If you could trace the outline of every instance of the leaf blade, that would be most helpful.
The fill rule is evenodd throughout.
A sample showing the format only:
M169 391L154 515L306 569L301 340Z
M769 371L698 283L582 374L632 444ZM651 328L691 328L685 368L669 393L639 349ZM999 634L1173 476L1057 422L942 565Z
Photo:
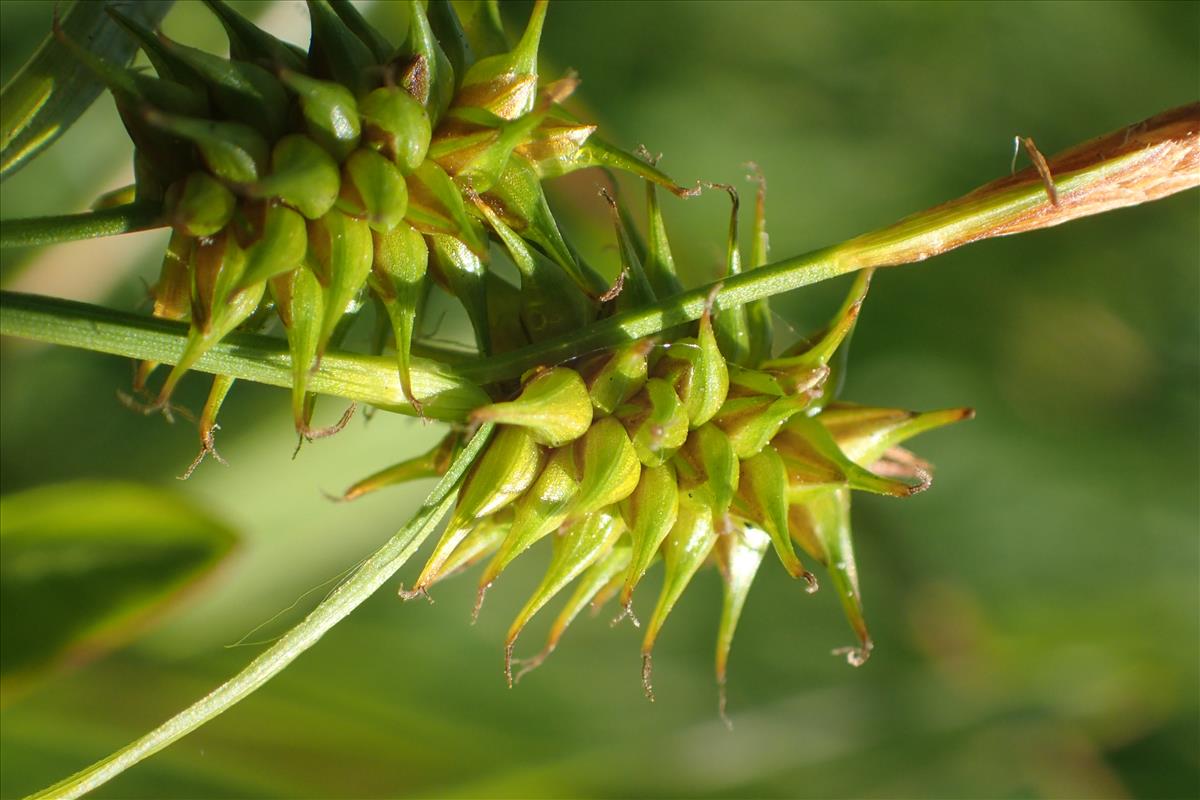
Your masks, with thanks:
M104 88L103 82L75 58L71 57L62 44L49 33L35 53L0 92L0 177L0 181L7 179L65 132L99 95ZM109 61L123 65L131 61L138 44L118 27L105 12L105 2L75 2L62 17L63 30L73 39L83 43L94 54ZM149 0L130 8L129 13L148 26L155 26L171 7L171 0Z

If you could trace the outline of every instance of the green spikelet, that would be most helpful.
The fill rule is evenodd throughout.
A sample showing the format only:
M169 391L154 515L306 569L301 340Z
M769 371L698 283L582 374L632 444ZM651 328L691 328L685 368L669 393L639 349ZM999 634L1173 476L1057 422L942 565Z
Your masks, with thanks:
M520 39L510 48L494 0L397 0L403 40L391 43L346 0L307 0L312 36L306 53L259 29L221 0L204 0L228 37L230 58L209 54L154 32L117 8L107 10L144 50L155 75L106 63L54 28L66 51L110 88L134 147L136 186L105 201L161 203L171 236L153 296L153 316L189 325L184 351L156 392L147 387L156 363L138 364L130 406L169 413L179 379L234 329L271 335L266 323L278 316L290 359L292 415L303 442L340 430L313 427L312 376L327 351L337 348L377 357L395 342L395 381L409 403L394 407L443 419L429 409L439 391L414 352L437 354L469 375L486 359L535 343L559 341L625 310L636 312L685 291L672 254L659 188L683 199L705 187L727 189L732 208L724 229L726 278L768 262L764 179L751 167L758 188L748 262L739 250L737 193L718 184L679 185L657 165L607 142L597 126L562 107L581 82L576 75L545 76L537 61L549 4L536 0ZM442 475L473 425L496 425L495 435L468 472L447 527L404 597L421 594L449 575L480 564L477 610L487 588L526 552L550 549L549 567L510 627L505 644L505 674L512 682L513 646L531 619L576 580L541 652L522 664L526 671L542 662L583 609L615 599L631 618L633 591L659 560L663 584L642 641L644 686L650 695L651 653L665 623L698 570L713 562L725 587L715 653L722 712L730 646L749 591L769 548L791 575L817 587L804 563L821 563L858 640L846 657L861 664L871 652L850 531L851 490L908 498L930 487L933 467L901 446L910 436L971 416L968 408L916 413L839 402L852 334L873 274L868 268L855 275L846 298L825 328L775 356L771 310L765 299L737 305L738 292L710 291L705 311L692 323L694 297L662 312L660 334L538 365L522 378L480 386L437 447L353 483L342 499L351 500L404 481ZM640 227L615 178L605 194L620 275L613 283L589 265L556 217L542 180L586 168L625 173L644 182L648 220ZM425 298L430 291L448 293L464 310L476 351L459 355L435 340L439 319L425 319ZM187 474L214 448L216 417L234 378L218 374L199 418L202 450Z

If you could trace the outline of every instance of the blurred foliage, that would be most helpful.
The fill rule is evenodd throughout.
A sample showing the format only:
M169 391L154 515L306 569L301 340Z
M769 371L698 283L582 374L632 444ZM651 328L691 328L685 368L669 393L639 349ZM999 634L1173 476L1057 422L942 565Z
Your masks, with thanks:
M0 496L0 691L5 705L10 695L53 663L91 658L129 639L146 620L188 585L211 569L230 549L236 537L220 523L165 490L138 484L79 482L38 488Z
M975 405L977 421L917 445L940 468L932 491L906 502L859 496L855 524L865 600L877 647L872 661L855 671L827 652L850 641L831 591L808 597L778 570L765 570L745 612L730 666L731 733L718 722L710 663L720 598L717 575L707 571L680 605L656 652L656 704L642 698L635 630L581 619L549 662L509 692L501 676L503 630L535 578L535 564L495 589L477 626L468 626L472 580L439 586L434 607L381 593L275 681L226 715L95 793L99 797L657 796L968 797L1184 797L1200 795L1198 642L1200 435L1200 218L1195 193L1013 239L992 241L877 276L856 333L847 399L917 408ZM742 182L750 158L766 171L772 251L779 258L846 238L962 193L1007 171L1013 134L1032 135L1047 154L1195 98L1200 64L1198 3L860 4L569 2L552 7L543 44L550 64L580 70L580 98L624 146L647 145L677 179ZM226 570L137 644L31 690L0 717L0 796L15 797L58 779L117 748L211 689L250 658L250 643L278 634L412 513L424 488L400 489L339 506L321 496L436 440L439 426L383 415L302 450L295 462L286 392L238 384L225 409L217 445L233 466L206 463L185 485L174 481L196 452L193 429L127 413L114 398L131 376L130 364L104 356L5 341L0 379L0 490L6 493L61 480L103 478L171 487L236 528L245 542ZM4 217L82 210L99 192L128 180L128 145L107 97L41 158L0 188ZM163 245L161 232L3 256L4 286L137 308ZM665 207L678 262L706 281L722 264L726 201L715 194ZM49 25L52 3L0 2L0 79L8 78ZM615 261L604 226L596 173L560 181L557 198L599 255ZM845 287L837 281L773 300L782 331L819 324ZM164 22L167 33L212 50L224 46L218 26L197 4L181 2ZM295 41L306 41L304 8L285 2L240 4ZM193 375L177 399L198 409L207 385ZM457 336L452 312L437 335ZM387 4L367 8L386 27Z

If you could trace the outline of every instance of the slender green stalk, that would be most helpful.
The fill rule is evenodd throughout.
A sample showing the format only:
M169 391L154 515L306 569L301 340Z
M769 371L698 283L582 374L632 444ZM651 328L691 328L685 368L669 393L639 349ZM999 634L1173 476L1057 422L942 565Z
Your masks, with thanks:
M1081 217L1154 200L1200 185L1200 104L1190 104L1077 146L1049 160L1058 202L1052 203L1042 178L1033 167L988 184L964 196L833 247L787 259L595 323L584 329L499 356L458 364L456 373L427 360L428 396L447 399L445 410L424 407L427 416L443 419L463 419L463 399L486 403L465 381L483 385L518 377L531 367L560 363L699 318L710 301L715 312L861 269L918 262L974 241L1053 226ZM182 350L184 327L87 306L4 295L2 333L173 364ZM362 356L328 354L313 378L312 389L410 413L393 368L388 376L383 360ZM232 336L201 361L197 369L283 386L291 385L282 341L241 335Z
M0 224L0 248L27 247L109 236L165 226L161 218L162 209L159 205L134 203L78 214L7 220Z
M1200 185L1200 104L1190 104L1082 144L1060 154L1049 162L1058 201L1052 204L1045 182L1033 167L988 184L960 198L913 215L887 227L833 247L790 258L676 296L646 308L628 311L574 332L503 355L461 365L458 372L482 384L516 377L532 367L559 363L700 318L711 297L716 312L861 269L914 263L976 241L1053 226L1078 218L1157 199Z
M235 676L209 694L146 735L108 757L31 797L36 798L75 798L91 791L225 711L268 681L315 643L331 628L367 599L402 567L453 506L464 475L489 440L494 425L484 424L454 461L413 518L304 619Z
M186 324L127 313L72 301L0 291L0 334L164 363L175 363L182 353L189 331ZM311 376L310 387L315 391L358 401L399 413L416 414L401 388L394 358L332 352L325 355ZM196 370L283 387L291 387L292 375L286 341L259 335L240 333L229 336L206 353L195 366ZM463 421L471 410L491 400L480 388L437 361L414 357L411 372L414 391L422 401L422 414L429 418L450 421Z

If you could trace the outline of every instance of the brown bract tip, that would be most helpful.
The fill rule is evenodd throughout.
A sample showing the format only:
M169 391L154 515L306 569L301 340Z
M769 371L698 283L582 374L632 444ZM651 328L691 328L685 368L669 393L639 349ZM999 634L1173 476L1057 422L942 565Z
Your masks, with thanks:
M527 659L514 659L513 663L520 664L521 668L512 679L514 684L519 682L525 675L540 666L555 649L555 645L549 644L543 650L536 655Z
M215 431L219 429L219 425L215 425L202 436L202 448L182 475L178 476L177 480L188 480L209 453L219 463L225 466L229 466L228 461L221 456L215 447Z
M600 302L607 302L615 299L620 295L623 290L626 274L623 269L617 276L612 286L603 294L598 298Z
M806 583L805 589L806 593L813 594L819 590L819 583L815 575L805 569L799 577Z
M305 441L312 441L328 437L338 433L344 429L356 412L357 406L357 402L352 401L345 411L340 419L333 425L321 428L311 428L306 424L301 426L299 432Z
M644 652L642 655L642 681L644 693L647 699L651 702L655 701L652 685L652 673L653 669L652 656L650 652Z
M848 664L855 667L860 667L868 661L873 647L873 643L870 639L866 639L861 646L857 646L837 648L832 651L832 655L844 656Z
M513 653L515 645L515 641L509 640L505 646L505 655L504 672L508 688L512 689L514 685L514 678L512 669L513 661Z
M727 713L727 690L725 678L721 676L718 681L718 713L721 720L727 730L732 732L733 728L733 724Z
M1016 137L1024 147L1045 187L1046 192L1052 205L1059 206L1058 194L1050 168L1045 158L1038 149L1031 137Z
M427 586L419 584L411 590L407 590L401 585L398 590L398 594L402 600L408 601L422 595L431 605L435 602L427 590Z
M628 617L635 628L640 628L640 621L634 613L631 602L622 604L621 609L617 616L612 619L610 626L614 627Z
M478 619L487 591L490 587L491 583L486 583L479 586L477 591L476 600L472 611L471 624L473 625L477 623Z

